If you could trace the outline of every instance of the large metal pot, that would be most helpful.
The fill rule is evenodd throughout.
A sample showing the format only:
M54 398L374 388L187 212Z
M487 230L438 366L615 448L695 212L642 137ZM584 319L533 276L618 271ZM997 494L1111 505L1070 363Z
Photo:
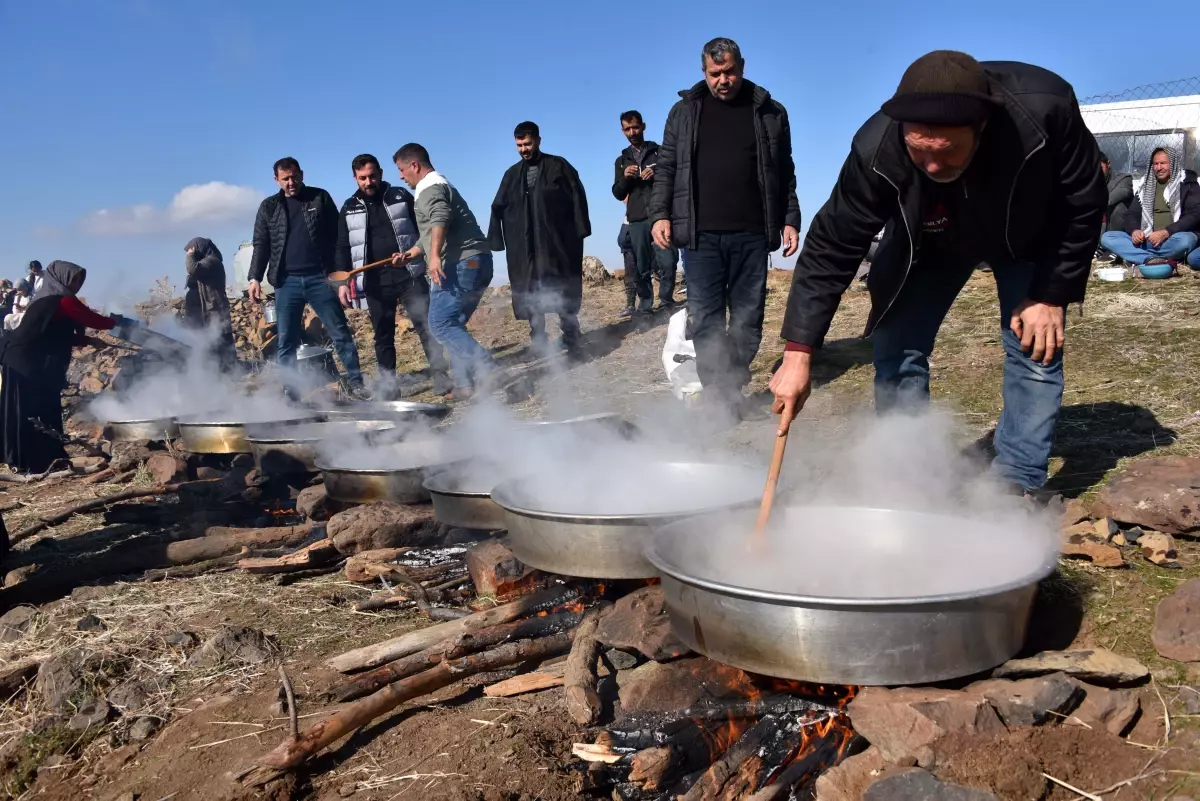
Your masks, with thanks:
M177 423L184 449L190 453L221 454L252 453L246 438L246 426L262 421L239 420L236 413L224 413L189 416L177 418ZM314 413L297 413L291 417L284 416L268 422L275 426L301 425L321 421L321 415Z
M628 465L628 471L616 475L584 469L505 480L492 490L492 500L504 510L510 550L523 562L538 569L570 576L617 579L651 578L657 573L644 554L652 529L689 516L756 504L761 496L765 474L761 469L709 463L644 461Z
M673 630L689 647L719 662L766 675L810 682L862 685L904 685L940 681L988 670L1012 657L1022 646L1037 582L1053 571L1057 557L1051 539L1036 530L1021 532L1005 526L918 512L842 507L813 507L776 511L764 543L753 545L754 512L724 514L680 522L658 529L646 554L661 576ZM1008 570L1008 579L972 588L983 569L997 576ZM787 587L844 588L817 594L785 591ZM856 592L844 592L846 584L865 584ZM1012 558L1018 540L1021 558ZM859 581L858 574L875 578Z
M328 498L345 503L366 503L385 500L403 504L422 503L430 500L430 495L423 485L428 476L447 469L459 463L461 457L440 441L426 439L415 443L401 443L380 447L372 451L346 455L337 459L317 458L316 467L321 471Z
M465 471L453 470L436 473L425 480L424 487L431 497L436 517L442 523L449 526L486 531L497 531L505 528L504 511L491 499L491 492L498 480L499 472L482 469L473 465Z
M432 422L441 420L451 412L449 405L402 401L371 401L369 402L355 402L323 407L319 410L328 420L386 420L396 422L413 422L424 420Z
M387 421L336 421L277 426L273 423L246 425L246 440L255 458L256 465L262 472L275 475L315 472L318 445L326 441L334 441L351 446L387 442L388 434L395 431L395 424Z
M174 418L167 417L154 419L111 421L106 424L107 438L113 441L131 441L140 440L163 441L179 437L179 430Z

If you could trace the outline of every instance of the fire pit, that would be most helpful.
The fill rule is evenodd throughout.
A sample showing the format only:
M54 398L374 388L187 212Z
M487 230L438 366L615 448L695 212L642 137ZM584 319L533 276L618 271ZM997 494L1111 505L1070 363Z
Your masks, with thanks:
M349 446L385 443L391 438L400 436L395 423L387 421L343 420L344 421L276 425L272 423L246 426L246 440L260 470L268 474L287 474L316 472L317 444L330 440L342 442Z
M372 449L359 448L347 452L318 455L316 466L322 473L327 494L330 499L346 503L366 503L383 500L406 504L428 502L431 494L422 486L428 476L462 461L462 454L440 437L428 437Z
M256 418L250 415L243 417L234 412L196 415L176 418L185 451L202 454L222 454L251 453L251 448L246 438L246 425L269 423L275 426L301 425L307 423L320 422L320 414L295 412L290 416L285 414L266 418Z
M503 482L492 490L492 499L504 510L510 548L520 561L541 570L571 576L615 579L652 578L658 573L642 554L653 528L688 517L736 507L756 505L761 495L764 478L760 469L709 463L683 462L641 463L618 475L589 470L546 473Z
M776 510L765 543L753 545L754 512L729 513L667 526L657 531L646 555L660 573L673 630L690 648L722 663L770 676L811 682L869 685L903 685L941 681L990 669L1012 657L1022 646L1037 582L1053 571L1058 557L1051 538L1035 527L1006 526L919 512L847 507L813 507ZM825 549L831 554L827 564L814 568L812 558Z
M178 438L179 430L174 418L170 417L153 419L109 421L106 425L109 439L114 442L143 440L162 441Z

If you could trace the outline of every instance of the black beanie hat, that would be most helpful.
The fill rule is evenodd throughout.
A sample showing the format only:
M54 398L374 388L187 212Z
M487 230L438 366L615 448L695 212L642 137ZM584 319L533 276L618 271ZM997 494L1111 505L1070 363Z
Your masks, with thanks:
M882 111L891 118L903 122L950 126L976 125L982 123L999 103L991 94L988 77L979 62L969 55L958 51L940 50L931 52L917 59L906 70L894 95L882 105Z

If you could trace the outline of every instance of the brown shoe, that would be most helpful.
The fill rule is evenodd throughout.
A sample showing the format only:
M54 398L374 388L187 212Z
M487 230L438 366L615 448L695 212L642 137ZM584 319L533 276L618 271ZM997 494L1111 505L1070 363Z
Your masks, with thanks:
M475 389L468 387L456 387L446 396L448 400L459 402L469 402L475 395Z

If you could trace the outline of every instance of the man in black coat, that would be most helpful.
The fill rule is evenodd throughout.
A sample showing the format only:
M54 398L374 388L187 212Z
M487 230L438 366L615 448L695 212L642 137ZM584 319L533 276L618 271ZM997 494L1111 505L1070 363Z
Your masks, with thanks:
M659 151L649 209L654 241L660 248L683 247L688 287L688 329L695 346L703 402L741 414L742 388L750 381L750 365L761 343L769 254L783 245L785 258L797 251L800 216L787 110L763 88L743 78L745 62L736 42L717 37L702 48L703 80L684 92L669 113Z
M249 297L253 303L263 301L261 282L265 274L274 289L278 321L277 361L283 366L294 366L301 340L304 305L311 305L327 331L346 370L352 397L361 400L369 399L361 374L356 345L337 295L326 276L336 268L334 255L338 231L339 210L326 190L304 185L302 168L294 158L286 157L274 163L274 174L281 191L263 200L257 212L253 232L253 253L249 270Z
M1112 171L1110 158L1101 151L1101 168L1105 178L1108 195L1103 227L1103 231L1124 231L1126 218L1130 205L1134 201L1133 178L1130 173Z
M783 363L771 382L783 429L809 396L812 352L822 343L838 305L874 235L886 223L887 230L871 269L868 283L873 305L866 325L874 346L876 408L880 411L929 401L929 356L941 322L977 264L991 265L999 294L1004 352L1003 409L995 434L994 472L1015 489L1029 491L1043 486L1063 389L1062 356L1066 305L1083 299L1107 198L1097 142L1085 126L1071 85L1046 69L1014 62L979 62L964 53L937 50L918 59L906 71L894 96L858 131L829 200L814 219L797 262L782 331L787 343Z
M548 344L545 326L547 313L558 314L565 347L573 354L579 346L580 330L577 316L582 300L583 240L591 234L586 195L578 174L565 158L541 152L539 127L531 122L522 122L515 128L514 135L521 160L506 171L492 205L487 244L494 251L506 251L514 313L517 319L529 321L534 347L544 350Z

